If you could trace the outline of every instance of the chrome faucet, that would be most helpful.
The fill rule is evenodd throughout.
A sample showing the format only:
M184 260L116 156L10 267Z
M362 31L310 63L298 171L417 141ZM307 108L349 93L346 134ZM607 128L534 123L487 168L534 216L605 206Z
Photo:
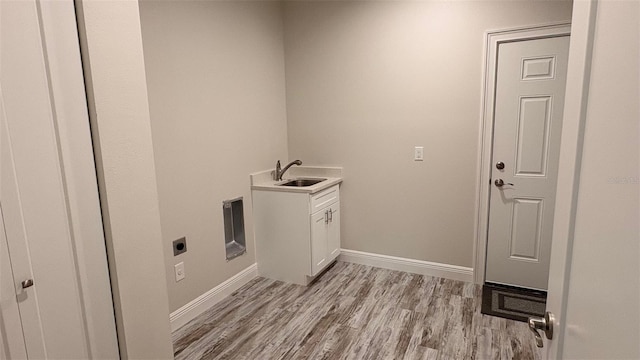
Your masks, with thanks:
M282 169L281 166L280 162L278 159L274 173L274 180L278 181L282 180L282 178L284 174L290 167L294 165L298 165L298 166L302 165L302 161L301 160L297 160L293 161L288 164Z

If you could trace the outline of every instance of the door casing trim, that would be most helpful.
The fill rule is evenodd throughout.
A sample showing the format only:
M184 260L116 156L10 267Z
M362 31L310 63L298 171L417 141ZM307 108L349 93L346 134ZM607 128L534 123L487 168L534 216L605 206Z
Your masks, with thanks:
M56 141L58 146L60 172L67 209L70 240L74 253L77 282L80 292L83 316L86 327L86 345L90 358L118 358L119 354L111 287L94 159L94 152L89 125L89 113L87 107L85 83L82 71L75 7L73 0L54 1L34 0L38 10L38 23L41 33L45 69L49 87Z
M476 204L476 214L474 227L475 233L473 266L474 272L474 283L483 284L485 279L486 264L489 210L490 183L494 119L495 82L496 78L497 50L499 43L547 38L570 35L571 27L570 21L543 25L488 31L485 34L483 73L482 97L480 113L480 123L478 145L479 150L477 165Z

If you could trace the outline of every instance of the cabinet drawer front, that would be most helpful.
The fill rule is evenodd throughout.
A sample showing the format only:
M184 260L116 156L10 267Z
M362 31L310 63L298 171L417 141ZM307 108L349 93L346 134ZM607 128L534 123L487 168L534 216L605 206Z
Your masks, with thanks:
M310 213L313 214L320 210L322 210L326 207L338 201L339 199L339 185L336 185L319 193L311 196L310 205Z

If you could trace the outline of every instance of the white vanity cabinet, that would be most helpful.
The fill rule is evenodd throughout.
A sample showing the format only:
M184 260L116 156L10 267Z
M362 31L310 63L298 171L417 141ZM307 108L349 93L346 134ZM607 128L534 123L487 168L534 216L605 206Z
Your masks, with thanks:
M337 258L340 252L340 212L339 185L335 185L313 194L294 192L252 190L257 265L260 276L271 278L283 281L306 285L317 275Z

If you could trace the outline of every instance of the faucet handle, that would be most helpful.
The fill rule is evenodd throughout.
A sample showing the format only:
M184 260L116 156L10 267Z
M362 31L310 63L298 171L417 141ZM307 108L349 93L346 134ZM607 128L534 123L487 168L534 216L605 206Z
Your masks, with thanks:
M276 181L280 180L281 176L281 164L279 159L276 164L276 167L274 172L273 173L273 180L277 180Z

